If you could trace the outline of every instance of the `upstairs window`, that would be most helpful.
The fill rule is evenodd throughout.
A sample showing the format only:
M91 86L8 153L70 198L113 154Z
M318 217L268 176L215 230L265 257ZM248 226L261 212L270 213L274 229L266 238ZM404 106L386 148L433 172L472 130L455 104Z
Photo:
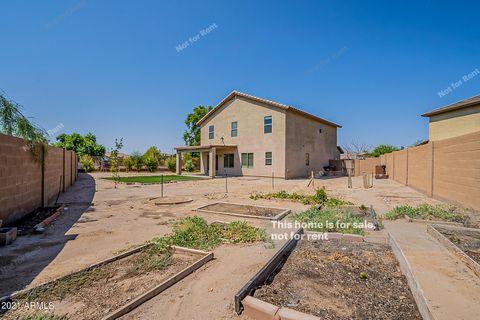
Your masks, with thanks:
M231 122L231 137L237 137L238 131L238 126L237 121L233 121L235 122Z
M209 127L209 139L212 140L214 139L214 127L215 126L211 125Z
M265 165L272 165L272 152L265 152Z
M305 157L306 166L309 166L310 162L310 160L309 153L307 153L306 152Z
M224 168L234 168L234 154L224 154Z
M273 132L272 131L272 116L265 116L264 119L264 132L265 134Z

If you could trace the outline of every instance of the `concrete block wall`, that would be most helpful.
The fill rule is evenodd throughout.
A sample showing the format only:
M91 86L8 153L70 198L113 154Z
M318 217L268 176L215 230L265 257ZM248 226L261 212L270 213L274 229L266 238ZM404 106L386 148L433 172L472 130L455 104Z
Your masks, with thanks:
M450 200L458 204L462 204L467 207L471 207L476 209L480 209L480 132L474 133L454 138L436 141L433 144L433 153L434 157L433 170L433 196L443 200Z
M63 179L63 170L71 174L66 175L66 187L70 186L76 179L77 157L73 152L69 151L64 152L70 156L70 161L64 161L63 155L64 150L59 148L49 147L45 157L44 164L43 185L42 182L42 165L41 161L35 162L25 140L18 138L0 134L0 218L4 224L16 221L25 215L39 207L48 205L55 201L58 194L60 180Z
M427 144L398 151L380 157L379 164L385 164L389 178L411 187L429 196L464 207L480 210L480 131L466 135L432 142ZM367 160L357 160L360 168L367 167Z
M364 160L355 160L355 176L360 176L364 174L365 173L375 173L375 168L377 165L381 165L381 163L380 158L368 158Z
M393 172L394 170L393 178L394 180L403 184L408 184L408 165L407 167L408 159L408 153L406 149L398 151L393 152Z

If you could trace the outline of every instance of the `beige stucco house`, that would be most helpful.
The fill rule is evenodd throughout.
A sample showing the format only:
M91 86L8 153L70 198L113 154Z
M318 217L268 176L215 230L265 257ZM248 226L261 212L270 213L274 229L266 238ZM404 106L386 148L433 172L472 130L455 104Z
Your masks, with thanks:
M201 145L193 147L177 147L177 174L181 174L181 153L186 152L201 152L201 172L212 177L219 175L236 175L286 178L305 177L310 175L312 171L317 172L328 166L330 159L339 159L339 152L337 148L337 129L340 125L305 112L293 107L239 92L233 91L197 123L201 129Z
M432 111L421 115L424 117L429 117L429 140L433 141L446 139L471 133L480 131L480 94L471 98L460 101Z

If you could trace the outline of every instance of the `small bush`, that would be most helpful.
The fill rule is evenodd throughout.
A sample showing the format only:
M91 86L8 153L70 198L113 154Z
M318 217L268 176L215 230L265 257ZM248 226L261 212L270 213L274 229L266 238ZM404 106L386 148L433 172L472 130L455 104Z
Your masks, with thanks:
M194 168L192 160L187 160L185 163L185 169L187 172L191 172L195 169Z
M128 157L123 160L123 164L125 167L126 172L130 172L134 166L134 163L132 158L130 157Z
M444 221L459 222L465 222L465 216L461 213L459 213L457 208L453 206L443 205L437 205L435 206L424 203L415 207L408 205L398 206L393 209L385 214L385 218L391 220L395 220L407 216L413 218L428 220L435 220L439 219Z
M242 243L260 241L268 241L267 236L264 230L249 225L245 222L236 221L225 225L218 225L208 224L206 220L197 216L185 218L175 223L173 227L173 233L163 237L152 240L157 246L181 246L195 249L208 250L214 248L223 243Z
M80 163L85 172L89 172L93 171L95 167L94 162L91 156L87 155L82 155L80 158Z
M176 159L175 157L171 157L166 160L166 164L169 171L174 172L176 171Z
M337 208L330 208L319 210L314 207L303 212L291 215L290 218L303 223L309 223L312 227L306 229L308 230L322 232L334 232L364 235L365 233L364 228L364 217L353 215L349 210L340 210Z
M250 195L250 198L254 200L261 199L285 199L298 202L301 202L306 205L311 205L320 204L328 206L352 205L353 203L345 200L334 198L329 198L323 186L322 188L316 190L315 194L310 196L294 193L291 194L283 190L276 193L269 193L265 194L259 193Z
M135 152L129 157L131 158L133 163L133 167L135 168L137 172L140 172L143 166L143 157L139 152Z
M147 157L144 161L146 167L149 172L153 172L157 170L159 164L157 159L152 157Z

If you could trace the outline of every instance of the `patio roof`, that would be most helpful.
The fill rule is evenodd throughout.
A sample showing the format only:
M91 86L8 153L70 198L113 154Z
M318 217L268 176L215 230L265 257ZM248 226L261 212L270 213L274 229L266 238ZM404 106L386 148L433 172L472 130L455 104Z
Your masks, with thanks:
M177 147L174 149L178 152L195 152L208 151L212 149L213 148L219 149L232 148L236 148L237 146L238 145L230 144L212 144L214 145L210 145L190 146L183 146Z

